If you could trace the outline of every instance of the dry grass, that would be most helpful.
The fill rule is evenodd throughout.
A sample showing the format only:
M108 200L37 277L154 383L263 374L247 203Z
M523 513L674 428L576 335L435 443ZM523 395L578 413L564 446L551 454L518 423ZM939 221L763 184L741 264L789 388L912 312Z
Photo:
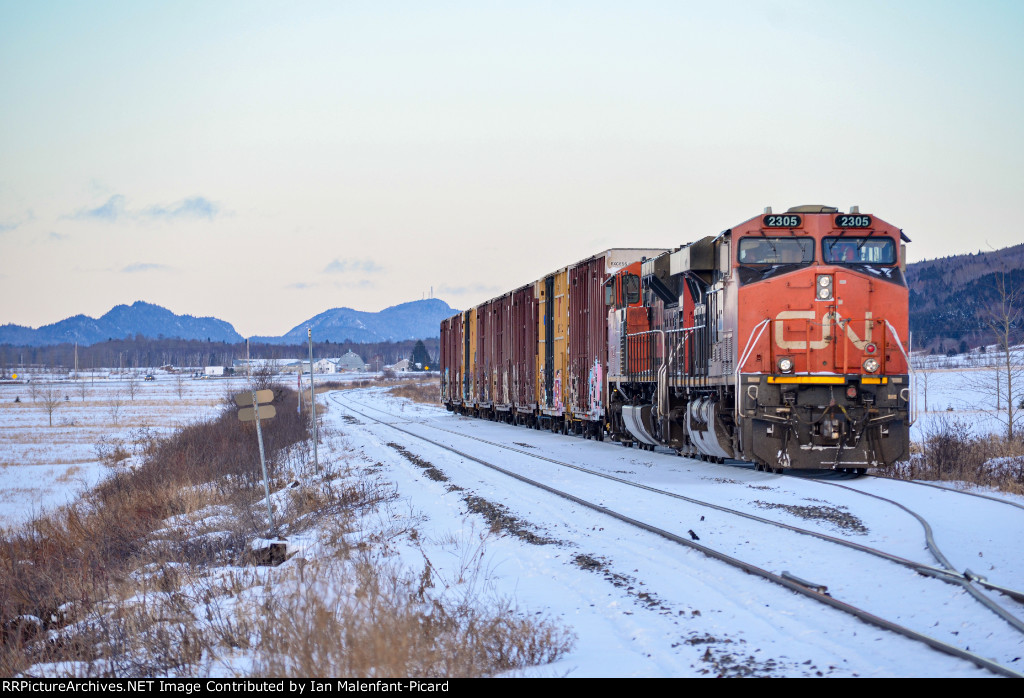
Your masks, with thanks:
M573 636L548 621L517 613L506 604L476 600L468 591L457 599L449 599L447 582L434 594L430 561L420 573L408 573L390 563L397 540L417 540L416 516L402 517L387 508L397 497L394 486L348 464L322 460L320 474L308 477L310 450L305 424L296 413L293 393L286 392L276 418L263 424L279 530L286 538L313 528L322 545L335 552L315 564L299 559L281 568L256 568L247 544L268 529L252 426L238 423L233 409L211 422L191 424L164 441L144 431L105 442L97 454L110 468L110 476L82 501L0 534L0 675L118 676L201 676L217 661L223 671L237 652L255 653L256 665L242 664L259 676L468 676L491 675L557 659L569 649ZM378 510L379 530L366 537L367 515ZM329 432L322 436L346 451L344 436ZM481 574L478 568L461 570L460 578ZM306 470L304 481L292 481L292 474Z
M1012 441L997 435L975 435L969 423L958 418L944 418L937 421L925 436L923 443L915 445L909 461L898 464L885 474L902 479L940 480L965 482L1015 494L1024 494L1024 440L1016 439Z
M300 574L295 593L272 599L261 629L262 644L256 672L260 676L437 677L486 676L554 661L569 651L575 637L551 622L523 617L505 604L445 603L432 599L424 592L431 585L429 567L416 579L378 559L365 555L357 560L323 566L308 566ZM351 592L340 596L336 590L347 587Z
M81 608L91 608L113 595L127 574L146 558L148 537L169 517L183 515L209 504L208 495L197 499L196 491L216 493L220 501L230 497L255 503L260 479L256 441L231 411L214 421L190 425L165 442L154 442L144 464L132 471L118 469L80 502L34 520L0 538L0 675L13 675L34 663L57 660L66 661L110 657L101 650L83 651L81 645L109 647L115 641L106 635L86 634L90 641L36 643L39 632L59 632L65 625L65 615L61 610L70 602ZM283 405L278 418L265 425L265 443L272 472L276 470L277 458L288 446L307 437L306 424L294 416L294 393L281 394ZM221 484L226 476L235 483L229 492ZM124 623L115 623L111 632L123 632ZM40 619L26 626L23 618ZM236 536L233 543L244 542L244 536Z
M392 388L391 393L402 398L406 398L415 402L440 406L440 379L435 377L430 379L413 382L404 382Z

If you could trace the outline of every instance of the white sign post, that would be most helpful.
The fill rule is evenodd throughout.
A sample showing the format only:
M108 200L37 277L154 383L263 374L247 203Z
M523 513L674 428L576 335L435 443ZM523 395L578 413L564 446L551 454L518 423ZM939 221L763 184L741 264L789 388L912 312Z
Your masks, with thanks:
M242 393L235 396L236 405L242 406L251 401L252 407L243 407L238 414L240 421L255 421L258 439L260 457L265 489L266 501L272 537L277 537L277 530L274 521L270 499L268 474L265 462L265 455L260 422L260 418L273 418L276 414L276 409L273 405L260 403L270 403L273 399L273 390L259 390Z

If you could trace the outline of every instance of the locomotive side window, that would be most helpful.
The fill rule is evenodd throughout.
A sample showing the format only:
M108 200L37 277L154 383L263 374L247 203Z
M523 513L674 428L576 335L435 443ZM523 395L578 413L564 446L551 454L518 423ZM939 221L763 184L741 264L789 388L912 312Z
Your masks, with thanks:
M894 240L887 237L827 237L822 240L823 262L831 264L866 264L889 265L896 263L896 252Z
M623 278L623 291L625 304L630 305L639 302L640 296L640 278L632 274L626 274Z
M608 306L616 305L615 289L616 289L616 277L612 277L605 286L605 304Z
M814 241L809 238L749 236L741 239L739 243L738 262L742 265L775 264L806 264L814 261Z

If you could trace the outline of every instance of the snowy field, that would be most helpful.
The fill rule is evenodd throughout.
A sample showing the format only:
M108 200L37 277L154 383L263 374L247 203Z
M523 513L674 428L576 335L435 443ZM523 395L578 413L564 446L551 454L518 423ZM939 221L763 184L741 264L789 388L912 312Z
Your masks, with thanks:
M90 376L80 381L48 381L45 376L36 377L35 399L29 383L0 383L0 527L15 524L40 512L63 504L83 490L93 486L106 474L107 468L101 463L100 454L104 447L120 441L130 453L150 435L168 434L180 425L216 414L230 394L245 390L245 378L195 380L190 376L179 382L174 375L156 372L152 382L139 375L134 386L123 377ZM52 384L59 401L51 416L45 407L43 392Z
M1006 429L1005 397L997 401L997 390L1005 395L1005 371L1000 372L990 367L974 365L968 361L954 361L966 357L942 357L942 361L936 360L924 365L933 367L916 370L915 395L918 418L911 430L912 441L920 441L924 435L932 432L944 420L956 419L968 423L975 435L991 434L1004 434ZM1019 407L1024 398L1024 369L1021 369L1014 388L1015 401Z

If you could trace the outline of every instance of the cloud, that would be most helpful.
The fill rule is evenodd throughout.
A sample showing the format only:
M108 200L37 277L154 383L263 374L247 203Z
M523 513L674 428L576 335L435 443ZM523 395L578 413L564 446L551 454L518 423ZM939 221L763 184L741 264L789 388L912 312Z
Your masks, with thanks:
M113 222L126 219L145 220L213 219L220 211L219 205L202 196L197 196L184 199L169 205L153 205L140 209L127 209L124 195L114 194L103 205L90 209L82 209L75 213L64 217L76 220L94 220Z
M354 273L365 273L369 274L382 272L383 268L370 259L363 260L349 259L343 260L335 259L324 268L323 272L331 274Z
M167 271L172 268L164 264L138 262L138 263L129 264L121 269L121 273L132 273L154 271Z
M285 286L286 289L297 290L304 290L313 288L318 285L314 283L299 282L295 282Z
M30 210L22 214L6 220L0 220L0 234L9 232L35 219L34 213Z
M67 240L69 237L69 235L55 232L56 231L51 231L48 235L48 240L57 242Z
M158 219L204 218L211 221L219 211L219 206L204 197L198 196L185 199L168 206L161 206L157 205L151 206L141 211L140 216Z
M77 220L97 220L113 222L125 216L125 198L121 195L113 195L102 205L93 209L83 209L68 217Z

